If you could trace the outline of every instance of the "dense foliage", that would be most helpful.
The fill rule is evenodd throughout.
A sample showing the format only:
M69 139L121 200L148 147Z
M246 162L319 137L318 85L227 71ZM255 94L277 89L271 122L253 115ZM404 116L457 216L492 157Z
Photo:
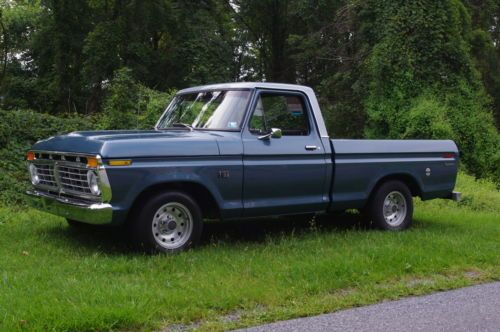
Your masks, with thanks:
M76 130L88 129L94 127L91 120L80 116L58 117L32 111L18 110L16 111L0 111L0 201L7 203L19 203L23 198L23 194L26 189L29 182L24 160L26 152L35 141L58 134L70 132Z
M150 89L134 81L130 69L125 67L116 71L110 86L108 97L105 101L102 113L96 128L105 129L121 129L126 128L130 129L134 128L139 129L153 129L156 123L170 100L174 96L174 91L167 93L163 93L156 90Z
M371 11L372 20L368 23L377 43L373 45L371 53L364 62L362 77L367 83L367 90L363 100L368 120L365 127L365 131L368 137L411 138L452 138L457 142L462 153L462 158L468 169L475 174L492 174L500 169L499 136L493 124L493 118L490 112L491 100L480 80L480 76L473 63L468 42L471 31L470 16L463 4L456 0L411 2L401 6L394 1L366 1L367 10Z
M73 114L62 116L55 116L28 110L14 110L8 111L0 110L0 202L7 203L19 203L23 201L25 191L28 187L29 181L25 165L25 153L35 141L57 135L79 130L89 130L99 128L117 128L117 124L123 127L145 129L153 128L157 120L165 108L165 102L170 98L170 94L158 92L137 84L130 85L126 70L121 70L117 76L118 81L113 86L113 93L106 102L106 108L102 115L88 116ZM128 99L123 104L115 102L117 97L125 94L126 89L134 89L135 93L128 95ZM133 113L129 112L121 113L114 110L124 108L112 108L111 106L121 107L127 103L134 106ZM134 95L135 99L129 97ZM134 107L139 104L139 108Z
M467 170L477 176L499 178L500 150L498 127L500 123L500 3L496 0L427 0L413 1L391 0L258 0L207 0L197 1L163 0L142 1L134 0L0 0L0 107L8 112L19 109L33 109L35 117L44 112L58 117L77 114L99 118L94 128L147 128L152 126L171 95L171 91L193 85L225 81L260 80L308 84L318 91L328 128L334 137L409 138L452 138L458 143Z

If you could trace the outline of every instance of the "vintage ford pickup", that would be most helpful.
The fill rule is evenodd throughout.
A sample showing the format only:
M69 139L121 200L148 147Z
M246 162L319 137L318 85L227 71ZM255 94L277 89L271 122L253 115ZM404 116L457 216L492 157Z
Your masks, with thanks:
M411 226L413 209L412 197L417 196L425 200L436 198L459 199L460 193L454 192L459 156L457 146L450 140L338 140L329 138L315 94L311 88L297 85L269 83L229 83L190 88L179 91L170 103L153 130L93 131L75 132L38 141L27 154L27 165L33 188L28 193L31 203L37 208L66 218L71 226L82 223L97 224L126 225L136 242L149 250L163 252L175 252L194 246L200 238L204 219L234 219L295 214L326 213L337 210L358 209L367 212L373 224L385 230L402 230Z

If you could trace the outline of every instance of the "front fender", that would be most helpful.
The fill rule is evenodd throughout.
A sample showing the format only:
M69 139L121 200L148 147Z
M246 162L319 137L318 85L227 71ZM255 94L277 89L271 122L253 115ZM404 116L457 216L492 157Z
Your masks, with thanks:
M123 222L137 197L147 189L160 184L165 184L183 182L195 183L204 187L210 192L223 214L227 211L233 211L236 215L242 207L241 196L242 163L241 159L235 158L224 159L218 158L180 158L165 160L134 160L130 166L120 167L113 167L107 166L106 170L108 175L112 190L112 201L114 209L114 218L117 223ZM232 176L228 179L221 179L218 175L221 168L230 171Z

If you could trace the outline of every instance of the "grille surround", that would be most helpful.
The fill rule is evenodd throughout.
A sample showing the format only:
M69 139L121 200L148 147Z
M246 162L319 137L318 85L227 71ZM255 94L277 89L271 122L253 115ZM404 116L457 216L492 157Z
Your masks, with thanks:
M87 174L89 170L95 172L96 175L99 175L99 170L95 168L87 167L86 163L87 157L73 154L55 153L47 153L35 153L35 160L30 162L36 167L40 181L34 187L62 197L71 197L93 201L102 201L101 195L92 194L87 178Z

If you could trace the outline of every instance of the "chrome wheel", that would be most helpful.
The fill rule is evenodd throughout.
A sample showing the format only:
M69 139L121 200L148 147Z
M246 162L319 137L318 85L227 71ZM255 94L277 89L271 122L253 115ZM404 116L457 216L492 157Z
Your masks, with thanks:
M170 202L160 207L155 213L152 224L152 230L155 241L160 246L166 249L176 249L183 246L189 239L193 230L193 218L188 208L182 204L177 202Z
M397 191L392 191L385 197L383 205L383 215L385 220L387 224L394 227L398 226L402 224L406 217L407 211L406 201L404 196L401 192Z

